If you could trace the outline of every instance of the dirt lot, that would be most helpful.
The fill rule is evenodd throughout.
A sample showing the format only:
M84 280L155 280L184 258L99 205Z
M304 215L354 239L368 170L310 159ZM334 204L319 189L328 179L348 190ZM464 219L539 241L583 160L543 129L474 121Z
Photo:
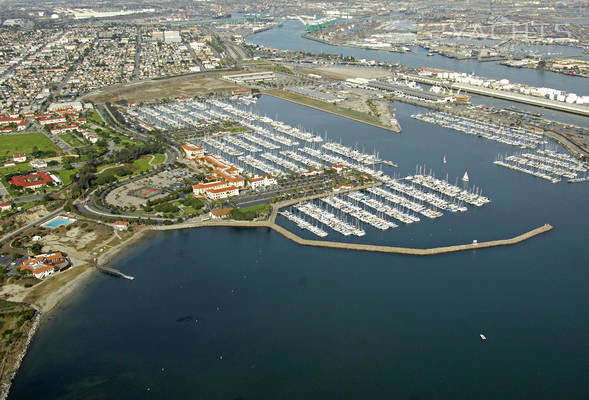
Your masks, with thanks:
M377 78L391 76L391 73L387 70L378 68L356 67L332 66L334 67L322 67L314 69L299 69L306 73L310 73L324 76L329 78L341 80L352 78Z
M222 74L228 74L228 72L211 72L209 73L198 73L175 77L156 80L150 80L132 83L121 86L114 86L89 95L84 98L85 100L99 103L104 102L113 102L121 100L126 100L130 102L147 102L159 99L180 97L185 96L193 96L207 92L231 90L239 87L228 81L221 79ZM233 71L230 73L236 73L240 71Z
M9 217L2 217L2 223L0 227L0 233L6 232L10 232L18 227L25 225L42 217L49 214L44 205L40 205L31 208L23 212L18 213Z

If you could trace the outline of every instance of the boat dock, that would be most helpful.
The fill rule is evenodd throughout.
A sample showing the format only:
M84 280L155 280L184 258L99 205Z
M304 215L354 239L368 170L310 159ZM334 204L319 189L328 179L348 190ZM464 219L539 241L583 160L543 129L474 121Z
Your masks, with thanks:
M101 272L105 273L112 276L124 278L129 280L133 280L136 279L132 276L127 275L116 269L108 267L101 266L97 266L97 269Z

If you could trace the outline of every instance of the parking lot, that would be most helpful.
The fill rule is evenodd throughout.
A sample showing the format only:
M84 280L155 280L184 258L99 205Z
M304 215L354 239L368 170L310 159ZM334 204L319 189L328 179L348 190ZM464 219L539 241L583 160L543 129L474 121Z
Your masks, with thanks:
M138 208L146 204L148 200L156 200L163 197L167 194L176 190L183 188L186 180L193 180L194 171L184 168L179 168L161 172L153 176L137 180L116 188L106 195L106 203L123 207L134 207ZM150 195L142 197L139 193L150 193ZM159 191L159 194L153 194L153 190ZM147 188L150 190L141 190Z

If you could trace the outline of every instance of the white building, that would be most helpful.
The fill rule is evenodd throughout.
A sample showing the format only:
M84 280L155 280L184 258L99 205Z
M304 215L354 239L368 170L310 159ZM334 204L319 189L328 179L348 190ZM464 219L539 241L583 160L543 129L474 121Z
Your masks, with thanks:
M186 157L187 158L192 159L205 156L204 155L204 148L201 147L193 144L187 143L182 145L182 149L184 150Z
M260 177L256 176L256 177L250 179L250 185L253 190L256 190L260 188L277 185L277 182L275 178L270 176L265 175L265 176Z
M44 160L40 159L36 159L31 161L30 160L30 165L34 168L38 169L47 167L47 162Z
M182 41L180 35L179 31L165 31L164 34L164 41L167 43L179 43Z
M238 196L239 194L239 189L236 187L230 186L225 188L211 189L207 189L206 193L209 198L213 200L223 199L234 196Z
M75 102L59 102L51 103L48 109L49 112L53 112L61 110L66 110L71 109L77 112L83 111L84 107L82 103L78 101L73 101Z
M123 231L127 231L129 226L129 223L126 221L115 221L114 223L114 227L116 230Z

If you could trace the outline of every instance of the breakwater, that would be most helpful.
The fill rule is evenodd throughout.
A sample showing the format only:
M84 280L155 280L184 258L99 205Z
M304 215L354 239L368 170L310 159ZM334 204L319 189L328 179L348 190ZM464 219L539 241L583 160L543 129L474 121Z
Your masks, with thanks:
M363 251L423 256L440 254L502 246L517 244L554 229L551 225L547 224L512 238L484 242L449 246L425 249L399 247L337 242L304 239L276 224L272 224L272 229L300 245Z
M276 212L282 207L274 207L270 218L265 221L239 221L217 220L207 221L192 223L186 223L174 226L168 226L154 227L153 229L158 231L169 230L219 226L222 227L238 227L259 228L264 227L272 229L278 233L300 245L350 250L422 256L441 254L495 247L513 245L520 243L552 230L553 226L546 224L534 229L511 238L465 244L423 249L392 246L375 245L304 239L285 228L275 223Z

